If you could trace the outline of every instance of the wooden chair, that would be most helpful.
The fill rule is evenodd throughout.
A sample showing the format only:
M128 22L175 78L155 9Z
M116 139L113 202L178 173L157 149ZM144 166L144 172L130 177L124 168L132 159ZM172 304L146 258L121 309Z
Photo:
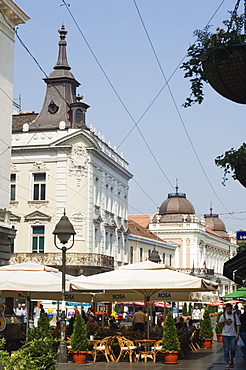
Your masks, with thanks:
M152 350L153 362L156 362L156 359L157 353L163 352L162 347L162 339L157 341L153 344L155 345L151 347Z
M116 360L117 363L121 358L123 358L128 355L129 357L129 362L132 363L132 359L136 356L136 350L137 348L132 341L127 339L124 337L116 337L118 341L120 349L120 352L118 357Z
M104 355L108 363L109 361L110 363L110 359L113 361L115 361L111 347L111 345L113 337L107 337L103 339L95 342L94 343L93 348L91 352L93 357L93 361L96 362L97 356L102 354L103 355Z

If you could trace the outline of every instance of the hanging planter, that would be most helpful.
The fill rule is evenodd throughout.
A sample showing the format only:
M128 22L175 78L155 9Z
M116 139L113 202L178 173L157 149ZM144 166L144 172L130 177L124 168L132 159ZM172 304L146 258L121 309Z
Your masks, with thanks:
M228 179L227 175L232 172L232 175L233 179L238 180L245 188L246 186L246 143L243 143L241 147L237 150L236 151L233 147L231 150L227 151L222 155L217 157L215 160L215 164L220 167L224 169L224 172L222 184L225 185L225 183Z
M217 92L224 97L234 102L242 104L246 104L246 45L242 45L238 44L240 45L229 46L225 49L219 50L215 50L211 52L206 62L202 64L204 72L204 75L209 83L213 88Z
M237 9L241 0L238 0L234 11L230 13L232 18L223 22L227 28L227 32L223 29L217 28L215 33L211 33L209 25L203 30L197 30L193 32L197 39L195 43L189 47L187 55L188 61L183 63L181 67L185 72L185 78L189 78L191 83L191 93L182 106L188 107L195 103L201 104L204 99L203 88L204 82L210 84L219 94L228 99L237 103L246 104L246 35L241 33L245 22L245 14L237 15Z

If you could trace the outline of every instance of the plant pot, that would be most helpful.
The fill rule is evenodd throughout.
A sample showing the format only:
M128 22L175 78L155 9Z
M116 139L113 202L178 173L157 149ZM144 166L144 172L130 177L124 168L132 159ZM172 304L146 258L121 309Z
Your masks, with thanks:
M246 45L239 45L229 46L224 49L216 49L210 52L207 60L203 64L204 75L207 80L214 90L224 97L234 102L242 104L246 104Z
M202 339L202 347L205 348L212 348L212 339Z
M242 166L235 166L235 175L237 180L245 187L246 187L246 167Z
M223 340L222 334L216 334L217 336L217 340L218 342L222 342Z
M178 362L178 351L173 351L175 352L164 352L164 363L175 364L179 363Z
M86 363L87 357L87 351L73 351L73 359L74 363Z

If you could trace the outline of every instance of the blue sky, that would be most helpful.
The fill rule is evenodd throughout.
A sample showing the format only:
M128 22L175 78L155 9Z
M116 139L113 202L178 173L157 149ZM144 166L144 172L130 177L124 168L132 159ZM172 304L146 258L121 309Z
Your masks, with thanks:
M189 92L189 81L183 78L183 71L178 68L170 81L169 85L180 114L208 178L216 193L212 189L199 164L184 129L169 91L165 88L139 123L141 133L135 128L118 150L130 164L129 168L137 182L149 196L147 197L134 181L130 180L129 203L129 213L154 213L170 192L174 192L175 178L179 179L179 191L185 193L194 206L197 214L201 216L205 213L209 213L210 201L213 205L213 212L220 214L228 229L233 231L246 228L246 213L239 213L232 215L224 213L246 211L245 198L246 190L239 183L230 178L225 187L221 184L223 171L214 165L214 158L232 147L237 148L245 141L245 106L234 103L218 95L209 85L205 86L205 100L202 105L197 105L186 109L181 106ZM137 121L164 85L165 81L152 51L135 6L134 0L71 0L69 9L74 16L90 46L117 92L135 121ZM40 1L16 0L17 4L32 18L24 25L19 25L18 34L48 75L56 64L59 36L57 31L63 23L68 31L67 40L68 61L75 77L81 84L77 92L84 96L84 102L90 105L87 115L87 126L93 125L114 146L118 146L134 125L134 123L110 86L77 28L62 0L44 0ZM140 12L164 72L168 79L185 55L188 47L194 42L193 31L204 27L223 0L173 0L135 0ZM14 99L21 95L22 109L40 111L44 98L46 86L42 79L44 75L17 40L15 46L15 62ZM235 1L225 0L210 23L214 28L223 27L222 21L228 18L228 10L234 9ZM156 157L158 165L148 149L144 139Z

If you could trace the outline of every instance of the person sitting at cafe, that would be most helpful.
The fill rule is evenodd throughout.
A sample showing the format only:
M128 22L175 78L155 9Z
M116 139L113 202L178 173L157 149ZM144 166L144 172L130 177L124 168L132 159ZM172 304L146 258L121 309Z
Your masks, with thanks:
M98 325L94 318L95 317L89 317L88 321L86 323L87 330L88 336L92 335L96 334L95 333L98 329Z
M143 312L141 306L139 309L138 307L138 312L135 312L132 318L133 326L134 324L133 331L143 332L144 331L144 327L146 322L146 316Z
M184 319L185 318L181 317L179 318L179 322L175 324L177 329L177 330L181 329L184 321Z
M191 318L188 322L188 329L191 334L192 332L196 331L196 327L194 326L193 321Z
M111 329L118 329L118 326L114 318L113 318L109 319L110 330Z
M153 331L159 334L163 334L163 330L164 322L163 318L161 318L157 320L157 324L154 326Z

